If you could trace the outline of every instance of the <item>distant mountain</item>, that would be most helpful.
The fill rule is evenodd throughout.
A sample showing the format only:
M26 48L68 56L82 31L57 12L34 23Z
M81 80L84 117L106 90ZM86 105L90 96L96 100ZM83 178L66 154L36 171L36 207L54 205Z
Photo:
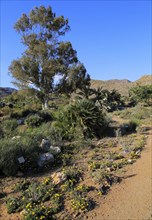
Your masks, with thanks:
M103 81L104 80L91 80L91 87L94 88L102 87L103 89L112 90L114 89L118 91L121 95L126 96L130 95L129 94L129 90L133 87L139 85L148 85L152 84L152 75L145 75L143 76L139 79L136 81L132 82L126 79L120 80L116 79Z
M130 89L135 86L140 85L151 85L152 83L152 75L144 75L139 79L133 82L130 81L126 79L120 80L116 79L106 80L107 81L99 80L91 80L91 87L94 88L102 87L104 89L112 90L114 89L118 91L121 95L128 96L129 92ZM0 87L0 98L4 97L11 94L12 92L17 91L16 89L8 87Z
M11 94L12 92L17 91L16 89L8 87L0 87L0 98L2 98L6 96Z
M137 84L142 86L143 85L152 85L152 75L145 75L143 76L139 79L136 81L132 83L136 85L137 85Z

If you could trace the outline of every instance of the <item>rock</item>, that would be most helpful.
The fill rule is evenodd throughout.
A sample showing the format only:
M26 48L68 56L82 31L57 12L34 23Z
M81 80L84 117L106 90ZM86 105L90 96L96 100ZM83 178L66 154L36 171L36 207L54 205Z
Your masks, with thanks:
M27 214L27 210L23 209L20 213L21 216Z
M52 154L48 152L47 153L41 154L39 157L38 162L37 162L39 167L43 167L47 161L48 162L53 163L54 162L54 158L53 154Z
M49 149L50 153L53 153L51 154L56 155L60 153L61 153L61 151L60 147L56 146L57 147L50 146L50 151Z
M21 138L21 136L16 136L12 137L12 140L16 140Z
M58 184L61 183L67 179L67 176L62 172L58 172L51 175L51 176L53 180L54 184Z
M140 149L136 151L135 154L138 155L142 152L141 151Z
M48 151L50 147L50 141L47 139L42 139L40 146L40 147L44 152L48 152Z
M129 158L127 162L130 164L132 164L134 162L130 159Z
M105 169L109 172L113 171L112 170L112 169L108 167Z
M24 123L24 119L20 119L17 121L18 125L23 125Z

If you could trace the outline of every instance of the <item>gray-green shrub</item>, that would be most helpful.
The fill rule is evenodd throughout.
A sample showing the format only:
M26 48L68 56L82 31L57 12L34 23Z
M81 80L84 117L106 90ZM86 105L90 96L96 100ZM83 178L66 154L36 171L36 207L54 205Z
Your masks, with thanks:
M9 137L7 136L12 136L16 134L16 130L15 129L17 128L18 124L16 119L7 119L2 121L0 126L4 137L6 136Z
M32 115L28 116L25 120L25 124L26 124L30 127L35 127L40 126L41 122L42 124L42 118L37 114Z
M3 138L0 143L0 169L4 174L9 175L15 175L20 167L23 171L25 170L28 170L30 168L35 168L37 165L37 161L40 151L39 145L39 141L35 138L31 138L33 137L29 135L29 136L26 135L17 140L7 139L9 138ZM21 157L22 155L25 159L25 164L21 167L19 163L18 158Z
M62 109L57 112L55 116L56 117L56 121L55 123L51 125L54 126L57 130L57 128L60 129L60 132L63 138L70 139L74 138L75 134L76 136L76 131L84 137L91 137L95 136L100 137L102 136L105 129L108 125L108 120L107 120L105 115L92 101L85 99L80 99L66 106Z

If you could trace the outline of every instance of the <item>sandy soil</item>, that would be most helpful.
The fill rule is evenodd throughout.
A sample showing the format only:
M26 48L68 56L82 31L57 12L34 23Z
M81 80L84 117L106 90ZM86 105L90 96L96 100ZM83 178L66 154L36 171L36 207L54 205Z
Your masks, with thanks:
M137 160L137 162L132 165L128 166L125 173L125 177L121 183L113 186L111 190L106 197L102 200L100 205L96 209L91 211L84 219L92 220L143 220L152 219L152 131L148 133L147 143L143 151L142 150L141 158Z

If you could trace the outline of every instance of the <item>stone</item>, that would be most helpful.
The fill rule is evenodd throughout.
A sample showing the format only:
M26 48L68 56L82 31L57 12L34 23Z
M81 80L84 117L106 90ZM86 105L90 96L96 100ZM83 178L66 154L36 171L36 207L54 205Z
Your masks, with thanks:
M24 119L20 119L17 121L18 125L23 125L24 123Z
M47 139L42 139L40 146L41 149L45 152L47 152L49 150L50 146L50 141Z
M12 140L16 140L21 138L21 136L16 136L12 137Z
M130 164L132 164L134 162L130 159L129 158L127 162Z
M53 154L52 154L48 152L46 153L44 153L39 156L38 162L37 162L39 167L43 167L44 166L46 162L53 163L54 162L54 158Z
M62 172L57 172L51 175L51 176L53 180L54 185L55 184L59 184L63 182L67 179L67 176Z
M112 170L112 169L108 167L105 169L109 172L113 171Z
M49 152L53 154L53 155L57 155L57 154L61 153L61 151L60 147L56 146L57 147L50 146L50 148Z
M138 155L142 152L141 151L140 149L136 151L135 154Z

